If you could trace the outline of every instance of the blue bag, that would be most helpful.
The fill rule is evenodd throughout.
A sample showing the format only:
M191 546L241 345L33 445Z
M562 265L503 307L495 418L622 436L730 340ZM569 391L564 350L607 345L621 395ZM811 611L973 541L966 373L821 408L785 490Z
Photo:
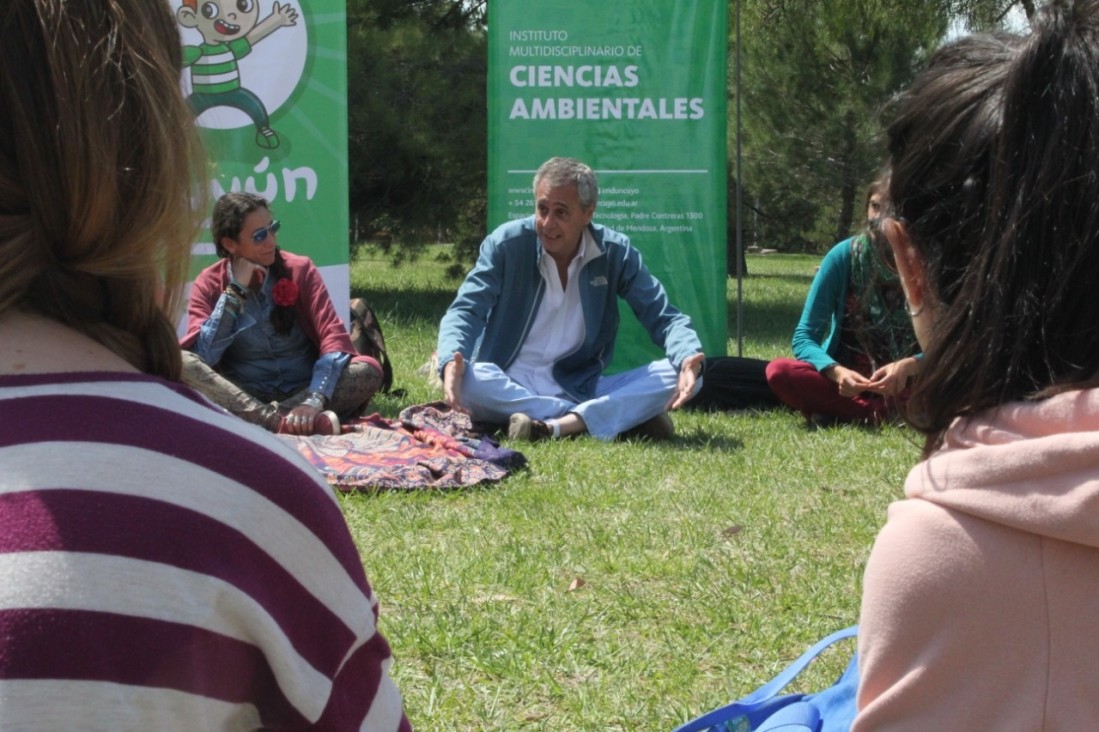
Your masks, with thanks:
M857 633L857 626L852 626L827 636L818 642L771 680L745 697L701 716L677 728L676 732L848 732L856 714L855 697L858 684L857 653L853 655L844 672L832 686L816 694L779 694L804 668L827 648L841 640L854 637Z

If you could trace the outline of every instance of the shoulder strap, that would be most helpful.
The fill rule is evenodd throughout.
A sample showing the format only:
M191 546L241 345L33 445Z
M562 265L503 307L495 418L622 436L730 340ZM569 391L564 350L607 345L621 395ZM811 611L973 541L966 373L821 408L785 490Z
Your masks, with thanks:
M761 701L773 697L787 685L818 656L831 646L838 642L857 635L858 626L854 625L847 628L834 632L819 641L807 650L797 659L771 680L741 700L745 702Z
M703 732L712 728L716 725L747 714L771 700L817 657L828 648L838 642L857 635L857 624L833 633L820 640L768 682L746 696L729 704L714 710L677 728L674 732Z

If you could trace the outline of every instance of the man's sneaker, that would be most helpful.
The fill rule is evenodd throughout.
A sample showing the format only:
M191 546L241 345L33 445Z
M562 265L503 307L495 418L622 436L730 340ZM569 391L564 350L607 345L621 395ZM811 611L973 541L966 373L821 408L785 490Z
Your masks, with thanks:
M313 426L313 434L318 435L337 435L341 434L341 426L337 415L333 411L327 410L317 415L314 419Z
M542 421L533 419L522 413L512 414L509 420L508 433L509 439L519 441L536 441L552 437L552 429Z
M674 425L671 418L665 411L646 421L624 432L622 436L628 438L635 438L639 437L653 441L668 441L674 436Z

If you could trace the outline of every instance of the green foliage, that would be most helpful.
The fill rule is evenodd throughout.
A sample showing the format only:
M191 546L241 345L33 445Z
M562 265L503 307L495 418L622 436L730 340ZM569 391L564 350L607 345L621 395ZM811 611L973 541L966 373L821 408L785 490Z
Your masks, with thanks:
M427 242L462 239L471 228L483 235L486 168L486 117L484 84L487 57L485 31L467 4L450 2L394 2L390 0L358 0L349 4L349 167L352 220L358 224L359 239L377 237L389 247L398 242L403 255L414 254Z
M1036 12L1032 0L942 0L916 3L899 0L743 0L741 13L742 65L741 91L743 171L746 211L744 241L762 246L797 251L821 251L863 225L862 203L865 188L879 172L885 155L882 144L883 112L893 95L905 86L950 31L991 29L1004 25L1012 8L1021 7L1029 18Z
M1037 14L1038 3L1034 0L950 0L947 4L951 13L960 23L963 27L974 30L981 30L999 27L1003 25L1013 10L1021 10L1028 22L1033 20Z
M744 182L757 209L758 230L750 236L764 246L788 249L820 249L846 236L863 221L862 194L881 164L879 110L895 92L906 84L947 30L947 17L931 4L890 2L886 0L793 0L785 2L749 3L742 17L743 73Z
M600 442L587 438L520 446L531 466L498 484L465 491L344 495L340 501L381 604L380 628L393 646L395 677L416 730L665 730L755 688L825 633L856 621L863 564L890 502L900 497L903 477L920 453L916 438L902 427L808 430L799 414L783 411L735 414L676 412L677 437L672 443ZM431 357L439 320L458 286L439 256L426 256L414 267L393 268L378 252L365 252L352 266L352 291L375 305L396 363L396 386L408 389L406 398L380 397L373 406L391 417L406 405L440 398L416 370ZM753 277L745 282L745 355L765 358L785 354L818 258L806 255L748 256ZM806 690L831 683L845 661L841 652L809 670ZM730 313L737 283L730 281Z

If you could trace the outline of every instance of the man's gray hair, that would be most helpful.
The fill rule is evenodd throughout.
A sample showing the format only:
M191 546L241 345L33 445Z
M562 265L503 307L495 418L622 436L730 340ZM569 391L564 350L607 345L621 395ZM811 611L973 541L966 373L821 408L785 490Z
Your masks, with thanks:
M590 210L596 204L598 197L598 184L594 171L587 165L573 158L554 157L541 164L534 177L533 187L536 192L541 182L546 181L552 189L575 183L581 206L586 210Z

